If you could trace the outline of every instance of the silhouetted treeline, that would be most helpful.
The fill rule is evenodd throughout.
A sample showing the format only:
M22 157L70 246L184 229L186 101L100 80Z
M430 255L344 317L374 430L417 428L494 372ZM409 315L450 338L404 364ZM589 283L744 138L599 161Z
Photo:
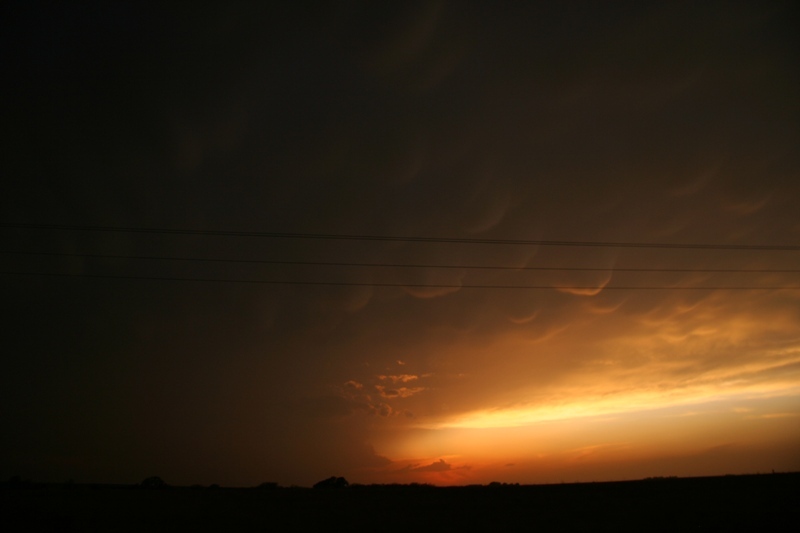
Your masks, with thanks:
M728 483L745 483L753 479L780 476L791 478L800 477L800 472L773 472L769 474L748 474L684 478L676 476L654 476L638 480L539 484L524 484L493 481L487 484L474 484L443 487L427 483L412 482L408 483L376 483L370 484L350 483L343 477L332 476L313 484L312 489L352 489L356 490L375 489L432 489L436 490L495 489L538 489L555 487L630 486L641 484L652 484L660 482L678 484L706 484L723 482ZM282 486L276 482L263 482L253 487L228 487L215 483L205 486L196 483L190 486L170 485L158 476L150 476L135 484L103 483L76 483L72 478L62 483L52 483L38 482L15 475L4 481L0 481L0 488L15 489L52 488L56 487L71 488L87 487L92 488L103 488L180 489L209 489L213 490L224 489L247 490L308 490L307 486Z
M679 531L687 529L709 531L795 531L800 518L797 496L800 492L800 473L702 478L649 479L637 481L534 485L520 485L495 482L485 485L439 487L423 484L346 485L336 477L325 479L322 487L337 487L334 491L280 486L270 482L248 488L177 487L153 482L125 485L73 484L46 484L26 482L17 477L0 484L0 524L24 524L13 531L264 531L286 528L302 532L335 525L337 530L358 531L374 529L377 523L385 531L434 530L469 531L533 530L540 531ZM161 486L164 490L144 490L143 486Z
M348 487L350 483L343 477L339 477L333 476L324 480L320 481L313 485L313 489L340 489Z
M140 483L140 487L146 489L163 489L168 487L164 480L157 476L152 476L147 478L146 478Z

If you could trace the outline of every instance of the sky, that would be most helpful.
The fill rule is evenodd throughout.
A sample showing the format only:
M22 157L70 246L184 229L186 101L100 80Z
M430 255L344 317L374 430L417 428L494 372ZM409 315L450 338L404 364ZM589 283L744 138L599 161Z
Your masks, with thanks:
M366 2L74 3L4 2L2 12L3 193L0 197L0 286L3 315L0 384L0 476L49 481L134 483L156 474L172 485L253 486L266 481L305 487L335 474L356 483L551 483L800 470L800 61L793 2Z

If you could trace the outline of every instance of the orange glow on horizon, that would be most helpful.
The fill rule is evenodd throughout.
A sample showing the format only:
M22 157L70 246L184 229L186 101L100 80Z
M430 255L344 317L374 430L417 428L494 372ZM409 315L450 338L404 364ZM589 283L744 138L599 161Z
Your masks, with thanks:
M571 480L593 481L592 472L618 471L616 479L626 479L656 475L686 475L677 470L660 470L654 467L639 467L641 463L666 464L701 461L708 455L707 474L725 474L716 457L739 454L777 442L782 446L777 453L789 454L800 437L800 423L788 426L784 421L793 419L800 422L800 388L794 388L757 395L741 394L715 398L700 402L683 402L669 406L630 408L623 412L587 414L589 410L561 410L561 418L514 419L514 426L476 417L448 425L393 431L382 440L377 450L392 459L392 465L378 474L376 479L449 485L487 482L494 480L509 482L531 479L535 482L558 482L558 477L569 474ZM598 474L603 479L610 479L608 474Z
M676 475L680 464L698 462L704 454L742 454L768 442L783 443L780 453L787 455L785 443L800 442L800 424L786 424L793 419L800 421L800 347L784 347L763 353L761 359L743 361L736 366L715 368L679 381L665 379L682 360L671 359L635 372L615 364L599 364L571 374L565 382L513 393L517 399L529 396L532 401L500 402L490 407L387 423L385 431L374 440L376 452L390 459L393 464L377 473L377 479L404 482L412 481L445 485L487 482L496 479L511 482L528 479L554 483L559 475L586 480L611 476L633 478L651 475ZM721 333L698 324L681 343L704 343L708 337L720 338ZM724 462L708 460L707 473L728 473ZM637 465L649 462L653 464L676 464L672 470L654 471ZM657 337L637 341L644 350L661 342ZM739 339L749 331L744 325L730 334Z

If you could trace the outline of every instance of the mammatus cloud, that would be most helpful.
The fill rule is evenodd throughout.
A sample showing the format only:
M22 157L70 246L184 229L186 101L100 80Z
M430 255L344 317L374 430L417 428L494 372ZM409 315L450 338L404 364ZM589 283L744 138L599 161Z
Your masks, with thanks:
M632 426L654 429L659 408L699 434L725 417L705 414L704 405L735 409L736 430L702 445L736 441L772 428L782 441L797 444L800 290L706 291L705 286L797 286L797 258L796 251L623 248L490 244L494 240L798 245L798 77L790 3L639 3L632 10L599 5L579 10L534 2L338 2L323 11L294 3L220 3L189 18L141 1L125 9L11 9L10 79L18 80L8 93L9 193L0 196L3 221L115 227L280 232L283 238L2 229L6 249L207 259L199 262L39 256L3 257L32 273L117 273L255 281L259 284L4 277L3 296L16 312L4 330L3 348L13 359L0 375L0 398L13 439L0 439L0 466L37 462L32 450L54 455L64 441L93 461L95 452L136 472L152 457L207 470L205 456L236 457L238 483L248 482L255 463L285 473L287 484L342 462L372 465L389 456L394 470L413 462L420 479L456 479L463 456L474 469L488 456L498 468L512 461L520 481L535 481L557 452L539 462L531 450L545 441L565 453L607 443L608 433L581 433L589 420L643 416ZM541 435L549 423L581 435L566 443ZM443 237L451 242L360 240L369 236ZM99 449L85 426L118 436ZM288 235L351 235L352 239L297 239ZM723 268L772 270L757 274L708 271ZM696 435L682 429L672 442L696 442ZM477 286L550 287L541 290L473 288ZM86 384L67 397L59 383ZM146 402L127 401L140 390L150 390ZM616 290L641 283L663 290ZM54 480L85 474L51 471ZM61 412L74 413L73 424L62 424ZM130 35L152 35L145 47ZM611 447L585 458L617 453ZM485 243L458 242L479 235ZM127 61L108 62L110 51ZM65 124L80 135L62 135Z
M436 287L407 286L402 289L407 293L415 298L422 299L431 299L450 295L458 292L462 289L460 286Z
M737 202L731 202L725 205L724 204L724 209L743 216L752 215L762 210L769 203L770 197L768 196L757 200L753 200Z
M344 310L350 313L354 313L363 309L368 305L373 296L374 291L373 287L366 286L364 287L358 287L351 291L344 297L341 305Z
M442 379L425 396L448 407L432 412L429 402L413 406L417 427L495 427L518 426L539 421L604 415L735 398L756 398L765 395L788 394L799 385L798 364L797 308L792 303L791 294L696 293L668 292L647 300L643 293L591 301L575 301L570 314L565 314L558 332L568 328L570 335L543 335L529 324L509 324L494 331L499 342L471 347L468 342L454 347L446 360L453 371L476 359L493 361L470 378L468 385ZM400 399L401 394L388 378L379 382L383 399ZM415 390L403 392L413 403ZM739 299L743 305L732 304Z
M525 324L531 322L536 319L540 311L536 311L528 315L520 317L508 316L508 320L514 324L520 325Z
M605 287L609 284L612 278L612 273L610 270L607 275L596 287L582 288L558 288L557 290L564 293L579 296L595 296L601 293Z

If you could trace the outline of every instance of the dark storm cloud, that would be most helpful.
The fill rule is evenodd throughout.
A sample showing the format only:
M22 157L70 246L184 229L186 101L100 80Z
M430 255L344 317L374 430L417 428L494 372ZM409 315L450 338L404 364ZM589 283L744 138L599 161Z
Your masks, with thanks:
M6 191L0 200L4 222L386 235L667 242L799 243L797 65L792 4L526 3L512 2L292 3L270 6L245 1L194 7L132 3L61 5L21 2L4 7L2 41L8 82L3 88ZM521 391L539 388L543 397L578 374L614 367L619 383L678 387L691 375L698 388L733 376L755 383L795 379L797 299L787 293L631 292L607 290L625 284L722 285L742 278L675 272L645 276L621 270L627 267L794 268L794 256L597 249L28 231L2 229L3 249L68 253L425 265L593 266L600 272L549 272L370 266L270 265L3 255L4 271L196 278L297 280L400 284L404 287L318 287L6 277L10 365L2 380L4 417L17 431L4 439L5 470L53 453L47 442L66 442L63 457L85 457L107 466L115 453L132 466L113 475L138 479L152 457L183 454L170 479L194 481L205 456L240 456L231 479L261 482L270 474L311 482L331 474L338 463L364 469L388 464L369 445L373 424L406 422L529 400ZM580 286L559 291L473 290L471 284ZM765 274L747 280L777 285L793 282L789 274ZM70 478L67 465L51 474ZM176 444L158 443L164 431Z

